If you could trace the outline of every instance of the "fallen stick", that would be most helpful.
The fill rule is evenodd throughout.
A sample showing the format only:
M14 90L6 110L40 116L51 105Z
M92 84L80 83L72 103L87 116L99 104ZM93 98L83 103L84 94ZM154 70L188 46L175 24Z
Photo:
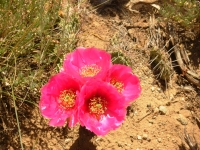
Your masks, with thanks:
M189 69L188 65L187 65L183 62L188 62L188 60L185 60L183 61L184 58L182 58L181 51L186 51L182 48L181 50L179 46L175 46L174 49L175 54L178 64L179 65L182 72L182 75L184 75L188 81L197 86L200 87L200 76L194 72ZM187 54L188 53L184 52L185 55L187 55ZM188 58L187 56L185 57Z

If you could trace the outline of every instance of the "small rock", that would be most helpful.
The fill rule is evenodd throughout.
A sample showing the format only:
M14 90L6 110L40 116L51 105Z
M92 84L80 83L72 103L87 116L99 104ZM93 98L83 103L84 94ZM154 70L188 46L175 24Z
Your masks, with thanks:
M156 118L155 114L152 118L152 119L156 119Z
M118 147L122 147L123 149L123 145L119 143L118 142Z
M15 149L11 146L10 145L9 150L13 150Z
M32 131L31 130L30 135L33 135L34 133L34 131ZM48 134L47 133L47 135L48 135Z
M154 110L154 113L158 113L159 111L160 110L156 107Z
M161 92L161 88L157 88L157 91L160 92Z
M156 140L160 143L163 141L161 140L163 139L159 138Z
M161 115L165 115L167 112L167 108L165 106L161 106L160 105L159 110L161 114Z
M178 121L183 125L187 125L188 123L187 118L186 118L181 114L180 113L177 119L177 121Z
M68 138L65 140L65 143L69 143L72 139Z
M181 98L182 101L186 101L185 100L184 96L183 98Z
M148 137L147 140L149 142L152 140Z
M148 136L147 134L143 134L143 139L146 140L147 140Z
M171 137L168 133L166 136L168 140L172 138Z
M144 129L144 132L148 132L148 130L146 129Z
M97 146L96 149L97 150L101 150L104 149L100 146Z
M151 88L152 93L155 89L155 87L151 87Z
M148 120L149 123L153 124L154 123L153 120Z
M166 105L166 106L170 106L171 104L171 102L167 102Z
M142 136L138 135L137 134L137 139L140 140L142 139Z
M130 135L130 138L134 138L134 136Z
M175 143L176 143L176 141L173 137L172 142Z
M147 104L147 108L151 108L151 104Z
M169 99L172 100L174 99L174 95L172 94L170 94Z

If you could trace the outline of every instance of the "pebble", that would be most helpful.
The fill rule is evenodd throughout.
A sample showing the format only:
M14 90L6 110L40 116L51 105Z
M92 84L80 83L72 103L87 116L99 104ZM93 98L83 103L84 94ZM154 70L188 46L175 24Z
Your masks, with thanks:
M159 110L161 114L161 115L165 115L167 112L167 108L165 106L161 106L160 105Z
M156 118L155 114L152 118L152 119L156 119Z
M151 104L147 104L147 108L151 108Z
M180 113L177 119L177 121L178 121L183 125L187 125L188 123L187 118L186 118L181 114Z
M159 92L163 92L161 90L161 88L157 88L158 93Z
M155 89L155 87L151 87L151 88L152 93Z
M68 138L66 140L65 138L65 143L69 143L72 139Z
M118 147L122 147L123 149L123 145L119 143L118 142Z
M140 140L142 139L142 136L138 135L137 134L137 139Z
M176 143L176 141L173 137L172 142L175 143Z
M154 123L153 120L148 120L149 123L153 124Z
M146 140L147 140L148 136L147 134L143 134L143 139Z
M160 110L156 107L154 110L155 113L158 113L159 111Z
M156 140L160 143L163 141L161 140L163 139L159 138Z
M10 145L9 150L13 150L15 149L11 146Z
M104 149L100 146L97 146L96 149L97 150L101 150Z
M167 102L166 105L166 106L170 106L171 104L171 102Z
M172 94L170 94L169 99L172 100L174 99L174 95Z
M149 138L147 138L147 141L150 142L152 140Z
M144 129L144 132L148 132L148 130L146 129Z
M181 98L182 101L185 101L185 98Z

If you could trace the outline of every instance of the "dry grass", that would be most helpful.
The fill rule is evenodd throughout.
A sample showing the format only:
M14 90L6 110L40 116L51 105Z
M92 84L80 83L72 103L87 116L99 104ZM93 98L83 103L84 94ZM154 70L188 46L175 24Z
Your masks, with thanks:
M4 145L8 139L10 141L10 136L16 134L16 128L18 128L17 143L20 141L21 149L23 149L23 143L21 135L20 126L24 113L28 113L27 106L33 108L38 106L41 86L46 82L51 75L58 71L64 55L75 48L76 44L76 35L79 28L78 13L77 11L72 10L75 6L68 4L62 5L60 0L55 1L53 0L34 0L30 1L24 0L16 0L10 1L6 0L0 2L0 81L0 129L1 133L0 140L0 145Z

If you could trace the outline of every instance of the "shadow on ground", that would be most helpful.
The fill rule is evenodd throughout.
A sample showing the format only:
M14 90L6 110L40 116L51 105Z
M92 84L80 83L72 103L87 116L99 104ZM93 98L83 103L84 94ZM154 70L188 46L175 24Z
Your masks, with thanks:
M91 132L84 127L81 127L80 125L79 132L79 137L73 144L70 148L70 150L84 150L82 149L87 150L96 150L96 146L91 142L91 140L95 135L95 134Z

